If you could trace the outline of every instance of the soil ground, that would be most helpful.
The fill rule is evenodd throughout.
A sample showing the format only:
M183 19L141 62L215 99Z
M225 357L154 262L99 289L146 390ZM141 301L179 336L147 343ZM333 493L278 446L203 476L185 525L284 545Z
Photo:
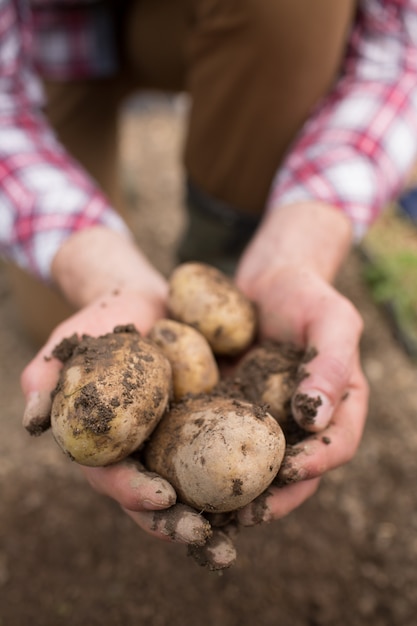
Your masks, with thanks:
M286 518L275 523L241 531L237 541L239 555L235 566L221 575L203 570L185 555L183 546L162 544L140 532L113 502L94 493L84 482L75 466L64 458L49 434L32 440L20 426L23 403L19 388L19 374L34 352L23 335L5 277L0 275L0 626L192 626L366 626L414 626L417 622L417 369L394 339L383 313L374 304L363 281L361 260L353 253L340 278L340 289L356 304L366 321L362 349L363 365L371 385L371 401L365 436L353 462L326 475L317 494ZM145 248L163 271L168 271L172 262L172 249L184 223L181 201L181 172L179 155L183 136L183 108L158 105L153 110L130 108L122 124L123 177L131 207L139 207L135 220L144 224L138 234ZM163 217L156 223L156 212Z

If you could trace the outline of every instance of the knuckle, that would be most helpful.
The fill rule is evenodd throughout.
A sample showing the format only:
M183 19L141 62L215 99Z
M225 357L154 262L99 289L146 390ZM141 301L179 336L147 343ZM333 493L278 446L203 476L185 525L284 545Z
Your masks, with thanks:
M340 303L343 308L343 313L348 323L350 328L355 331L358 335L362 334L364 327L364 322L362 317L357 309L351 301L346 298L347 297L342 296Z
M326 355L322 360L321 366L323 372L326 372L326 376L323 380L321 386L333 403L337 401L340 392L344 390L348 385L350 377L351 371L349 364L337 357L332 355Z

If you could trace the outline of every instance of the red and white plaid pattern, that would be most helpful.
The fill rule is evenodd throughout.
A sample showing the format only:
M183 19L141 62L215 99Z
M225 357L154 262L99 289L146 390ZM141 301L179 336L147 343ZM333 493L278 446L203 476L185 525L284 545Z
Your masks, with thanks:
M42 75L54 80L78 79L109 76L116 71L118 59L115 33L113 21L115 17L110 10L109 3L98 0L78 0L74 4L73 0L59 0L58 4L49 0L31 0L32 10L34 44L32 50L35 67ZM114 3L116 8L120 0Z
M104 75L116 67L108 21L99 2L61 0L58 7L45 0L33 0L33 22L25 0L0 0L0 252L26 269L47 280L50 275L50 264L59 246L73 232L99 223L126 232L126 227L89 176L68 155L58 142L42 115L42 90L33 68L34 63L46 75L56 78L68 78ZM417 155L417 0L360 0L360 7L341 74L332 91L319 105L299 135L274 181L268 205L269 210L290 203L307 200L325 201L346 212L355 224L357 238L361 236L385 204L397 194Z
M398 194L417 156L417 0L365 0L360 3L360 10L350 41L341 76L331 92L319 105L301 132L275 179L269 201L269 209L295 202L319 200L341 208L353 220L357 240L361 237L386 204Z
M33 71L31 50L32 42L31 18L26 2L18 0L0 0L0 252L32 273L46 280L50 278L50 267L53 257L64 240L73 232L94 225L103 225L127 233L127 228L93 181L80 166L73 161L56 139L41 112L43 101L41 87Z

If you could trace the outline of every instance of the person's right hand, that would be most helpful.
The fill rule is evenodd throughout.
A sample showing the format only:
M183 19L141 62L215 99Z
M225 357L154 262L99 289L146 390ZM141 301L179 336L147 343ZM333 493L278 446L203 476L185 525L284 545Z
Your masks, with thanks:
M47 342L24 370L21 377L21 386L26 399L24 425L31 434L39 434L50 426L51 393L57 384L62 363L52 355L53 349L65 338L85 334L97 336L113 331L115 326L133 324L141 334L146 335L155 322L166 315L167 284L161 274L151 266L132 240L101 226L74 233L64 243L55 256L52 266L52 279L65 297L78 311L53 330ZM176 492L166 480L147 471L136 459L130 458L113 465L98 468L79 466L87 480L96 491L115 500L139 527L155 537L184 543L194 547L200 560L207 558L209 567L222 568L234 559L234 549L229 539L219 531L212 530L208 521L192 509L176 502Z
M217 546L210 567L224 568L224 560L234 559L234 551L229 539L224 535L212 531L210 524L204 517L189 507L176 503L176 494L172 486L161 477L146 470L136 458L130 457L125 460L106 467L91 467L79 466L90 485L98 492L115 500L136 524L148 533L158 538L188 544L199 550L211 545L217 536ZM155 321L164 315L165 311L161 302L151 302L136 292L120 289L100 298L73 315L55 329L46 343L21 374L21 385L27 401L23 424L31 434L39 434L48 428L51 405L51 393L57 384L62 363L52 355L53 349L61 340L74 334L88 334L96 336L111 332L116 325L133 324L145 336Z

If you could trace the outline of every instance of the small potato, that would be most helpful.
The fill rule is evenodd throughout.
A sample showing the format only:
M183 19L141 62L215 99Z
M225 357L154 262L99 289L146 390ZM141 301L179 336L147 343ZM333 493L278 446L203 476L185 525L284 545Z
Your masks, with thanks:
M208 395L188 399L178 404L167 413L152 434L144 450L146 466L168 480L176 490L181 501L200 511L218 513L236 510L250 502L265 490L276 475L283 459L285 448L284 435L276 420L262 409L245 401Z
M175 400L179 400L188 394L206 393L212 390L219 381L219 370L212 351L207 341L200 332L188 325L170 319L162 319L155 323L148 336L161 350L171 363L173 378L173 390Z
M232 356L242 352L252 343L256 329L256 318L254 305L240 292L228 277L214 267L200 263L184 263L176 268L170 277L169 286L168 308L172 317L177 320L193 326L203 334L211 346L215 354Z
M251 349L243 358L236 370L235 374L239 382L240 387L244 395L248 400L257 404L264 404L271 415L283 426L291 415L291 406L290 402L298 381L298 368L301 357L301 352L291 351L286 347L271 342Z
M271 374L265 382L265 386L262 394L260 400L268 406L268 410L273 417L281 424L285 424L288 417L288 408L294 388L290 381L287 373L283 372L278 372L280 373Z
M172 387L172 376L170 363L158 348L135 332L123 332L125 327L120 331L97 337L84 336L75 347L64 365L59 382L54 394L51 416L51 426L54 437L63 450L78 463L89 466L104 466L121 460L138 448L158 423L168 405Z

